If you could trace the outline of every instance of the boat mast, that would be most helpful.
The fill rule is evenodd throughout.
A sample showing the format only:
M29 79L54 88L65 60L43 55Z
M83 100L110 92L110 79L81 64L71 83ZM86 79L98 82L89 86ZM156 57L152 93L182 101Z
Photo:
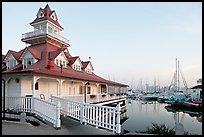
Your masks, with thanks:
M177 57L176 59L176 66L175 79L175 92L177 89Z
M179 85L180 87L179 82L179 59L178 61L178 85L177 89L178 87L177 91L179 91Z

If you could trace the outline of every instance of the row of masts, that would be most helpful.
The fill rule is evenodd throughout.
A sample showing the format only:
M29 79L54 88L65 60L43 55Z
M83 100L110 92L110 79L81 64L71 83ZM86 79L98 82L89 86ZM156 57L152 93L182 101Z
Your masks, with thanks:
M173 78L171 82L170 86L162 87L159 86L159 79L157 83L156 79L154 80L154 84L153 86L149 86L149 83L148 85L146 81L145 87L141 86L144 84L142 84L142 80L139 81L139 84L136 90L137 91L141 92L144 91L151 91L149 90L156 92L165 91L163 92L170 91L179 92L181 90L180 85L180 75L181 77L186 91L188 88L186 81L182 72L180 68L179 60L176 57L176 69L175 69L176 71L174 73ZM133 85L133 80L130 88L132 91L133 87L132 87Z
M170 91L172 87L174 91L175 92L181 91L180 90L180 75L181 75L185 88L187 91L188 87L186 81L180 68L179 60L176 58L176 70L174 74L174 76L171 83L169 87L169 89Z

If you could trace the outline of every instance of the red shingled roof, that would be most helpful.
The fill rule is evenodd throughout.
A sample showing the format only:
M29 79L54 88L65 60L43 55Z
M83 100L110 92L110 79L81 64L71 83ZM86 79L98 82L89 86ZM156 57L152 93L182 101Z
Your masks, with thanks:
M2 55L2 62L4 60L5 56L6 55Z
M67 48L59 48L58 50L47 53L49 54L49 59L51 60L57 57L60 53L66 49Z
M33 47L29 47L27 48L29 52L33 55L33 57L37 59L41 59L41 52L37 50Z
M88 64L92 62L89 61L82 61L83 69L85 69L88 65ZM92 66L91 64L92 68L94 67ZM93 70L94 70L94 69L93 68Z
M44 12L44 17L40 18L37 17L34 21L29 24L33 25L32 24L46 20L49 20L50 21L59 27L63 29L62 27L56 19L56 21L50 18L50 16L54 11L55 10L51 11L51 10L48 4L47 4L45 8L44 9L40 8L39 10L42 10L43 14Z
M82 61L83 68L85 69L89 63L89 61L84 62Z
M78 57L79 59L79 56L74 56L76 57L72 57L68 58L68 59L70 66L77 60Z

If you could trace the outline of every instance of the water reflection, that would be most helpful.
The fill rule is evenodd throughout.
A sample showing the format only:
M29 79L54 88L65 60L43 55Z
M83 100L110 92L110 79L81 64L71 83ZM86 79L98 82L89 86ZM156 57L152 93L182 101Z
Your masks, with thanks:
M172 107L168 105L169 106L165 106L165 109L169 112L174 112L172 113L180 112L184 112L182 113L187 114L191 117L195 117L197 120L197 121L202 123L202 111L192 111L188 109L183 109L179 108L179 109Z
M159 124L159 125L164 124L168 127L172 129L172 128L176 129L183 129L189 133L189 134L193 134L202 135L202 112L197 113L193 112L193 113L188 111L182 112L184 111L171 110L174 112L168 111L165 107L169 105L165 103L158 103L157 101L147 102L140 100L128 100L128 98L126 103L127 111L127 115L128 119L122 124L122 131L125 130L133 132L144 131L149 127L151 127L153 122L154 123Z

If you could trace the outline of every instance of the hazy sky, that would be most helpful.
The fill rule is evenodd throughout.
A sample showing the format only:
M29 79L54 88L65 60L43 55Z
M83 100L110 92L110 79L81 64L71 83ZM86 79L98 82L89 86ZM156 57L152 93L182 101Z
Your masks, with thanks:
M196 85L196 80L202 77L202 2L193 3L189 2L173 2L169 3L149 2L107 2L49 2L50 8L56 11L59 22L64 29L61 35L70 40L71 46L68 48L72 56L80 56L82 61L86 61L90 56L95 73L104 78L127 84L135 88L139 85L140 81L145 84L153 85L155 79L160 86L165 86L170 84L176 67L175 59L178 58L183 73L189 87ZM25 43L21 42L21 34L28 32L33 31L33 27L29 24L34 20L40 7L44 8L48 2L26 2L2 2L2 54L6 54L9 49L18 51L26 47Z

